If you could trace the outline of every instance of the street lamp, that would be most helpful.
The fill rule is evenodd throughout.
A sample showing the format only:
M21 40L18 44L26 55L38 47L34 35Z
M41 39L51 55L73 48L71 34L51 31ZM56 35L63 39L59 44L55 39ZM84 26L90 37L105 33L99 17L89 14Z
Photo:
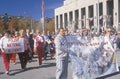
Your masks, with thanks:
M32 16L31 19L31 31L33 34L32 22Z

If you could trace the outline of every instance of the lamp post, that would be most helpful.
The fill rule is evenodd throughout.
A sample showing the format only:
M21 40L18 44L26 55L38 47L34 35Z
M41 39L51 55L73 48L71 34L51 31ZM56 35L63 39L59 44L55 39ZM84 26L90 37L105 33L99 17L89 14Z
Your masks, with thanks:
M31 31L33 34L32 22L32 16L31 19Z

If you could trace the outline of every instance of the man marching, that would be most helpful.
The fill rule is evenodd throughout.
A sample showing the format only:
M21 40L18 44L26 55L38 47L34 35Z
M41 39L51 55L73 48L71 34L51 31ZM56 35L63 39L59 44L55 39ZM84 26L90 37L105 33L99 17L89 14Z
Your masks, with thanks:
M56 79L67 79L68 64L68 49L67 40L65 35L65 31L62 27L60 28L59 29L58 34L55 39L55 43L56 55L56 68L57 66L56 73Z

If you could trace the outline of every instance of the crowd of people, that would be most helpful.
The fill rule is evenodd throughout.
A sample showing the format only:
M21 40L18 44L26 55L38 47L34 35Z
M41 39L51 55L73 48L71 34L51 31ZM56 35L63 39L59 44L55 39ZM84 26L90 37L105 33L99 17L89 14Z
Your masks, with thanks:
M5 69L5 73L8 74L9 74L9 67L10 63L13 63L15 66L16 62L16 58L17 56L15 55L18 55L20 61L21 67L21 69L26 69L26 67L27 63L32 61L34 57L34 55L37 55L38 59L38 64L41 65L42 63L42 59L47 60L47 57L49 53L51 58L50 59L54 58L55 52L55 47L53 39L54 41L54 35L50 34L49 30L47 33L48 34L43 34L43 33L39 31L41 30L36 30L36 33L34 34L29 32L31 31L28 29L24 30L26 31L22 30L11 32L8 30L5 31L3 35L1 35L0 42L0 47L1 51L0 53L3 59L3 61ZM6 53L5 51L5 47L6 41L7 39L11 39L12 38L17 38L15 39L23 38L24 40L24 51L22 52L12 52Z
M37 54L38 56L38 64L41 65L42 63L42 59L47 59L47 54L50 54L51 56L51 58L56 58L56 79L67 79L67 72L68 64L69 54L70 50L69 50L66 37L70 35L72 35L87 39L94 39L94 37L101 37L105 36L106 38L106 39L110 40L111 43L114 49L112 50L114 51L116 47L117 46L117 48L120 48L120 31L117 31L116 33L115 29L111 28L107 28L107 29L102 31L99 33L94 30L95 29L90 30L86 29L81 29L74 31L70 31L67 29L65 29L61 27L58 29L58 33L57 35L53 34L50 34L49 30L46 35L38 30L37 29L35 34L31 33L30 33L29 29L26 29L26 31L22 30L16 31L15 32L11 34L10 31L6 30L3 36L1 36L0 43L1 54L3 59L6 74L10 73L9 72L9 65L11 61L14 65L16 62L16 54L18 54L22 69L26 69L27 62L32 60L34 58L34 54ZM5 39L8 39L12 37L13 38L23 38L24 40L24 52L20 52L18 53L14 52L7 54L9 53L5 53L4 48ZM116 42L117 45L114 44Z
M120 30L116 31L114 28L110 28L110 27L105 30L100 30L99 34L95 29L88 30L90 29L81 29L73 31L69 31L68 29L65 29L61 27L61 28L58 29L58 34L55 39L55 43L56 55L56 68L57 66L56 73L56 79L67 79L67 75L68 73L67 68L68 70L68 61L70 52L71 52L68 45L70 44L66 44L69 42L67 42L69 39L68 40L66 39L68 35L77 36L79 38L86 40L94 40L96 38L103 38L104 36L104 41L106 41L110 43L110 46L108 47L111 47L106 49L111 49L112 51L112 52L116 53L117 47L119 50L120 46ZM103 52L105 53L102 55L107 56L107 53Z

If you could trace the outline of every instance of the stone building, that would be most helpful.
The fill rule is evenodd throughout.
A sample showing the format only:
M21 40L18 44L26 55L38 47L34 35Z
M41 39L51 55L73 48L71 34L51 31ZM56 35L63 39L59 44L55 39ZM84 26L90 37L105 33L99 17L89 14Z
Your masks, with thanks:
M113 27L117 30L118 29L118 25L120 21L120 0L64 0L63 2L63 6L59 7L55 9L55 30L57 30L60 26L61 28L61 26L69 29L69 28L74 30L82 28L86 28L89 29L94 28L99 29L97 28L106 29L108 27Z

